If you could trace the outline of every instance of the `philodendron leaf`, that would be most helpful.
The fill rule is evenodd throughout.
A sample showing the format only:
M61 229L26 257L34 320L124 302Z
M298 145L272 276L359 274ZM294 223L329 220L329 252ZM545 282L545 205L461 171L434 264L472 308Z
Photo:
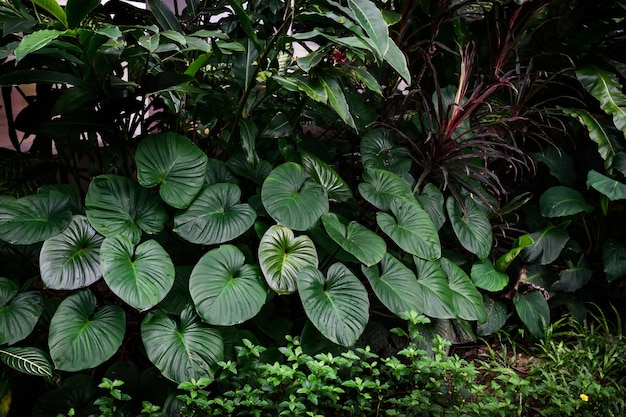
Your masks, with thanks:
M446 217L444 209L444 197L441 191L432 183L428 183L424 187L419 195L418 200L430 216L436 229L440 230L446 220Z
M587 177L587 187L591 187L598 191L607 197L612 201L626 199L626 184L620 182L603 175L594 170L589 170Z
M125 314L121 307L114 305L107 305L96 312L96 297L88 290L81 290L63 300L51 319L48 342L52 359L57 369L65 371L74 372L93 368L103 363L114 355L122 344L126 325Z
M397 315L413 311L422 312L423 306L420 302L423 298L420 286L414 273L407 267L394 257L387 253L382 260L379 266L368 267L363 266L362 270L379 300L392 312Z
M333 342L343 346L352 346L362 333L369 319L369 301L366 289L356 276L343 264L337 263L330 266L326 277L313 266L306 267L300 271L297 278L298 290L303 306L308 318L323 335Z
M174 232L184 239L190 242L205 245L224 243L237 238L252 226L256 218L256 212L248 203L240 203L241 192L237 184L227 183L219 183L206 186L188 208L175 216L174 223Z
M566 228L569 222L563 222L557 226L549 225L540 231L530 234L530 236L534 243L523 250L524 259L529 262L533 262L540 257L540 264L545 265L554 262L559 256L562 250L569 239L569 236Z
M53 365L48 355L40 349L32 347L8 347L4 348L0 348L0 360L8 366L22 373L29 375L51 378L53 374Z
M620 83L618 77L613 73L602 69L594 65L588 65L576 70L577 77L584 87L588 91L600 102L600 106L605 112L613 117L613 121L616 127L626 135L626 96L623 92L623 87Z
M147 136L138 145L135 157L137 168L137 178L140 184L145 187L153 187L160 184L159 193L162 199L171 206L180 209L188 207L201 189L204 183L207 166L207 157L198 147L185 137L173 132L166 132Z
M446 278L437 261L426 261L414 256L417 273L418 292L419 294L418 301L421 307L418 311L430 317L445 319L457 318L452 308L452 292Z
M344 224L335 213L330 213L322 216L322 221L329 236L347 252L353 255L361 262L367 266L371 266L381 261L387 250L386 243L382 238L372 231L354 221Z
M242 252L233 245L224 245L216 249L210 251L203 256L194 268L189 280L189 289L197 311L204 321L209 324L221 326L230 326L241 323L254 317L261 309L265 303L267 293L265 284L257 266L245 264L245 258Z
M514 297L513 301L517 314L533 336L537 338L541 338L545 335L545 331L550 322L550 311L548 303L540 291L532 291L526 294L519 293Z
M476 287L493 292L501 291L509 283L509 279L508 275L497 270L489 259L485 259L473 264L470 275L472 281Z
M612 282L626 276L626 247L614 239L609 239L602 244L602 258L603 268L608 282Z
M274 169L266 179L263 184L261 192L261 198L264 206L270 216L278 223L294 230L307 230L314 226L322 215L328 212L329 206L328 196L325 188L319 184L307 178L304 168L300 164L290 163L285 163Z
M47 288L59 290L70 290L87 287L101 278L99 253L102 242L104 238L93 229L85 216L75 215L70 224L62 233L46 240L41 248L40 259L40 272L42 281Z
M168 217L158 198L129 178L113 175L102 175L94 178L89 186L85 201L86 215L94 229L106 237L110 237L121 234L129 237L131 241L135 243L139 242L143 231L149 234L154 234L161 231Z
M488 336L500 330L505 324L507 320L508 312L506 305L501 301L491 298L484 294L483 299L483 303L487 312L487 320L483 323L477 323L477 334L480 336Z
M555 147L550 146L540 152L534 153L532 155L537 161L545 164L549 169L550 174L556 178L562 186L574 187L576 180L576 172L574 164L574 160L570 155Z
M351 189L333 168L318 158L311 154L304 152L301 155L302 164L307 175L326 189L329 199L339 202L344 202L349 200L353 197Z
M441 255L441 246L437 231L428 213L423 210L415 199L411 200L399 199L391 203L391 209L393 216L383 212L378 212L376 218L379 226L400 248L423 259L430 260L438 259Z
M213 368L224 356L224 345L222 337L218 331L203 323L195 313L192 306L188 306L181 314L179 321L172 319L165 313L159 310L151 311L143 320L141 326L141 334L146 353L151 362L158 368L165 377L175 382L180 383L194 379L213 377Z
M451 196L446 200L446 209L456 236L463 247L470 252L476 255L481 259L486 259L491 252L491 248L493 239L491 224L487 215L473 198L468 195L463 200L463 206Z
M449 282L449 286L452 293L452 306L457 316L462 319L472 321L485 322L487 318L487 312L483 304L482 296L465 272L458 266L446 258L441 258L439 262L442 270L447 277Z
M495 265L495 269L500 272L505 272L513 261L525 248L534 244L534 240L529 234L518 237L513 243L511 250L503 255L497 260Z
M19 293L19 288L17 284L9 279L0 277L0 345L6 344L11 345L20 341L27 337L33 330L39 318L43 311L42 298L38 292L34 291Z
M135 247L127 237L122 235L118 235L113 237L105 239L101 247L100 263L105 281L111 290L126 303L140 311L144 311L158 304L167 294L173 285L175 274L175 268L169 256L159 243L153 240L146 241Z
M391 209L392 202L398 198L403 199L414 200L413 194L410 188L401 178L389 171L378 169L369 168L364 171L363 178L364 182L359 184L358 187L361 196L371 204L381 210L388 211Z
M267 230L259 243L258 256L260 266L266 281L273 290L280 294L289 294L295 292L297 288L296 278L298 274L304 267L311 266L317 268L318 264L317 252L313 243L308 236L303 235L296 237L291 229L278 225L274 225Z
M60 192L52 191L27 196L17 199L7 201L0 205L0 239L12 244L19 244L24 245L43 241L62 232L71 222L72 214L68 207L70 202L68 197Z
M582 212L592 212L594 207L586 203L581 193L574 189L562 186L556 186L548 189L541 195L539 203L542 216L550 218L567 216L576 214Z
M412 162L407 148L402 146L397 146L392 139L388 130L380 128L370 130L362 137L360 146L363 164L363 168L371 168L387 170L399 175L409 172Z
M574 267L563 270L559 272L559 279L553 283L551 290L558 291L574 292L583 287L591 278L593 271L590 269L582 267Z

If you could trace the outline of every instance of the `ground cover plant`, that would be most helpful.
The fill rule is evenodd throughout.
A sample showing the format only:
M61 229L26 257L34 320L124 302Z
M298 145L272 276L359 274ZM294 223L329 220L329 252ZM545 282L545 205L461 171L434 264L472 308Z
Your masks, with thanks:
M471 342L513 323L531 340L544 338L553 318L567 311L583 322L586 296L605 305L625 280L626 248L618 226L624 193L624 59L617 53L624 44L622 3L609 0L598 5L528 2L294 1L189 1L173 12L157 0L148 1L151 11L139 10L123 2L71 1L63 8L52 0L0 2L3 35L0 80L5 92L27 82L38 84L25 109L10 119L10 134L16 150L7 154L0 201L0 343L3 393L37 391L33 416L73 410L78 416L113 407L109 397L92 404L100 378L113 397L120 395L116 379L156 396L136 396L168 409L178 403L170 389L178 384L194 389L216 378L238 381L219 365L237 360L237 350L263 347L278 357L286 336L296 336L306 360L352 346L371 346L376 355L386 358L400 350L390 329L404 324L403 313L415 311L431 319L418 327L427 342L438 336L453 343ZM441 338L435 367L459 366L470 377L460 376L459 387L473 380L467 364L443 360ZM298 412L298 399L286 398L286 413ZM28 153L20 151L22 138L34 139ZM439 399L423 406L446 413ZM581 27L594 34L581 44ZM354 374L351 394L361 390Z

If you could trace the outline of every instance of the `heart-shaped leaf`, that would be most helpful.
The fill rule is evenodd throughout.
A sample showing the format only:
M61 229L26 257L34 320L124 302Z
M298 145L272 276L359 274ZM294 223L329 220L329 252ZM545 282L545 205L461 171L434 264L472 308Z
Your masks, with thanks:
M160 185L159 192L162 199L168 204L176 208L185 208L189 206L202 187L204 182L207 165L207 157L198 147L185 137L174 132L166 132L147 136L138 145L135 157L137 168L137 179L142 186L149 187Z
M418 292L419 296L418 301L421 307L418 311L430 317L445 319L457 318L452 308L452 293L447 280L437 261L427 261L414 256L417 273Z
M322 221L329 236L347 252L355 256L361 262L367 266L371 266L377 264L382 259L386 252L386 243L382 238L372 231L354 221L349 222L346 226L337 215L332 213L322 216Z
M109 237L122 234L130 238L134 244L140 241L142 230L152 235L161 231L167 219L167 215L158 198L129 178L112 175L102 175L93 179L88 189L85 201L86 215L94 229L104 236Z
M608 197L612 201L626 199L626 184L620 182L603 175L594 170L589 170L587 178L587 187L591 187Z
M418 200L430 216L437 230L441 228L446 221L446 217L444 209L444 197L441 191L432 183L428 183L424 187L419 195Z
M189 291L189 279L194 266L189 265L183 266L175 266L175 277L173 285L167 295L159 304L159 308L170 314L179 315L185 307L193 303Z
M475 320L479 322L485 322L487 318L487 312L483 304L482 296L465 272L458 266L446 258L441 258L439 262L442 270L448 279L449 287L452 292L452 305L455 312L458 317L465 320Z
M67 227L71 220L72 214L68 207L70 202L68 197L62 193L55 191L51 191L38 194L30 195L17 199L6 201L0 206L0 239L13 244L20 244L24 245L39 242L47 239L60 233Z
M392 202L398 199L403 199L414 200L413 193L407 184L399 177L391 172L385 170L368 168L364 171L363 178L364 182L359 184L358 188L361 196L371 204L381 210L388 211L391 209Z
M591 279L593 272L591 269L582 267L572 267L559 272L559 279L553 283L550 290L559 291L573 292L582 288Z
M19 293L19 286L14 282L6 278L0 278L0 345L6 344L11 345L20 341L27 337L33 330L39 318L43 311L42 299L40 293L33 291Z
M320 216L328 212L329 206L328 196L324 187L307 178L303 166L293 163L285 163L274 169L266 179L263 184L261 192L261 198L264 206L270 216L278 223L294 230L307 230L314 226Z
M317 183L321 185L326 189L329 199L338 202L344 202L349 200L353 197L351 189L333 168L320 159L309 153L303 152L301 155L302 164L307 175L313 179Z
M481 259L485 259L490 255L493 237L491 225L487 215L474 200L471 196L466 196L463 200L463 206L453 198L449 197L446 203L447 210L454 232L462 246L470 252L475 254Z
M380 267L376 266L368 268L362 266L362 271L367 278L374 292L381 302L392 312L397 315L413 311L422 312L423 306L420 302L423 298L416 276L411 270L390 254L386 254L381 262Z
M230 183L220 183L206 186L188 208L177 215L174 220L174 232L189 242L205 245L209 245L223 243L237 238L252 226L256 218L256 213L252 207L246 203L240 204L241 191L237 185Z
M509 279L507 274L497 271L492 263L489 259L486 259L481 261L477 262L472 265L470 276L472 281L476 287L492 292L496 292L501 290L508 285Z
M72 372L93 368L103 363L114 355L122 344L126 325L124 312L121 307L114 305L107 305L96 312L96 297L88 290L81 290L63 300L51 319L48 342L52 359L57 369Z
M569 222L563 222L557 226L549 225L537 232L529 234L534 243L523 250L524 258L527 262L532 262L540 258L540 264L545 265L551 263L557 259L570 238L566 229Z
M0 360L8 366L22 373L29 375L40 376L50 378L53 376L53 365L48 355L40 349L32 347L9 347L0 349Z
M194 312L192 306L188 306L181 314L180 321L176 321L160 310L151 311L143 320L141 326L142 339L148 358L161 372L164 376L173 381L179 383L195 379L212 377L213 373L212 369L224 356L224 345L220 333L202 322Z
M209 324L221 326L230 326L241 323L252 318L258 313L265 303L266 297L266 289L259 270L256 266L245 264L245 258L242 252L232 245L224 245L216 249L210 251L203 256L194 268L189 280L189 289L197 311L203 320Z
M397 146L392 139L388 130L380 128L370 130L362 137L360 146L363 165L364 168L372 168L390 171L397 175L401 175L409 172L412 162L407 148L402 146Z
M592 212L594 207L586 203L584 198L580 192L572 188L561 186L556 186L548 189L541 196L539 202L542 216L551 218L556 217L560 217L572 215L582 212Z
M481 336L488 336L498 331L503 327L507 320L508 311L506 306L502 301L495 300L485 295L483 297L483 303L487 312L487 320L483 323L477 323L477 333Z
M297 288L296 278L299 272L306 266L318 267L318 259L317 252L313 243L308 236L303 235L296 237L291 229L278 225L274 225L265 232L259 244L258 255L260 266L266 281L273 290L280 294L289 294L295 292Z
M298 290L303 306L308 318L323 335L333 342L343 346L352 346L362 333L369 319L369 301L365 287L351 271L342 264L337 263L330 266L326 277L312 265L300 271L297 278Z
M113 237L105 239L101 247L100 263L105 281L111 290L126 303L140 311L144 311L158 304L167 294L173 285L175 274L175 268L168 254L157 241L151 240L141 243L136 248L127 237L122 235L118 235Z
M550 322L550 311L548 303L540 291L531 291L526 294L519 293L514 297L513 302L518 316L534 337L541 338L545 335L545 331Z
M85 216L75 215L70 224L62 233L46 240L41 248L40 259L40 270L41 278L46 287L58 290L70 290L87 287L101 278L99 253L103 237L92 228Z
M235 183L237 182L236 178L223 161L216 159L209 158L207 163L206 178L206 183L209 185L220 183Z
M437 231L428 213L421 208L415 199L411 200L396 200L391 203L391 210L394 216L381 212L377 213L376 219L379 226L399 247L409 253L417 256L423 259L430 260L438 259L441 255L441 246Z
M614 239L609 239L602 244L602 258L603 268L607 278L608 282L611 282L626 276L626 247Z

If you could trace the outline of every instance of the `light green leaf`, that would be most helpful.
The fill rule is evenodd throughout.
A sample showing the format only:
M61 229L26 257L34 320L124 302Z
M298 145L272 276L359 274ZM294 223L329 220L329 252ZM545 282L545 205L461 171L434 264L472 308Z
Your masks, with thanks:
M577 77L583 85L600 103L601 109L613 117L613 121L616 127L626 135L626 95L622 92L623 87L620 83L616 74L602 69L594 65L589 65L576 70Z
M389 171L378 169L369 168L364 171L363 178L363 182L358 185L359 192L364 199L377 208L384 211L389 211L393 202L397 199L402 199L415 200L412 191L406 183L397 175Z
M353 197L351 189L333 168L315 156L306 152L301 152L301 158L302 164L307 175L313 179L317 183L323 186L327 191L329 199L339 202L344 202L349 200Z
M545 331L550 322L550 310L547 302L543 295L538 291L532 291L526 294L518 294L514 297L513 301L517 314L533 336L537 338L541 338L545 335Z
M556 186L548 189L541 195L539 203L542 216L551 218L556 217L562 217L576 214L582 212L592 212L594 207L586 203L584 198L581 193L574 189L562 186Z
M613 282L626 276L626 247L614 239L609 239L602 244L602 262L604 271L608 282Z
M418 292L418 301L420 308L418 311L430 317L445 319L457 318L452 308L452 292L446 278L437 261L427 261L414 257L417 272Z
M67 17L65 12L57 0L32 0L33 3L47 11L66 27L68 27L68 22Z
M483 304L482 296L465 272L458 266L446 258L440 258L439 263L442 270L447 277L449 282L449 286L452 293L452 306L457 316L462 319L472 321L485 322L487 318L487 312Z
M497 260L495 265L495 269L500 272L505 272L513 261L526 247L530 246L535 243L530 235L523 235L516 239L513 243L511 250L503 255Z
M475 254L481 259L486 259L491 252L492 240L493 240L492 229L487 215L473 198L468 195L463 198L464 209L460 203L452 197L447 198L446 209L456 236L463 247L470 252Z
M589 170L587 177L587 187L591 187L598 191L607 197L612 201L626 199L626 184L620 182L601 174L594 170Z
M508 285L509 281L508 275L497 270L489 259L485 259L475 263L472 266L470 275L472 281L476 287L489 291L494 292L500 291Z
M53 365L48 355L40 349L32 347L8 347L4 348L0 348L0 360L8 366L22 373L29 375L51 378L53 374Z
M326 57L327 52L322 48L315 51L310 52L306 55L301 57L297 57L297 65L306 73L310 72L310 70L322 61L322 59Z
M15 50L16 62L18 62L23 59L27 55L37 51L45 47L67 32L50 29L43 29L24 36Z
M371 75L365 67L355 67L351 66L349 69L350 71L357 80L370 90L382 96L382 89L375 77Z
M387 247L384 240L374 232L354 221L345 224L335 213L330 213L322 216L322 221L329 236L347 252L355 256L361 262L367 266L371 266L381 261L386 252Z
M39 318L43 311L42 298L38 292L34 291L19 293L19 288L17 284L9 279L0 277L0 345L6 344L11 345L25 339L33 330Z

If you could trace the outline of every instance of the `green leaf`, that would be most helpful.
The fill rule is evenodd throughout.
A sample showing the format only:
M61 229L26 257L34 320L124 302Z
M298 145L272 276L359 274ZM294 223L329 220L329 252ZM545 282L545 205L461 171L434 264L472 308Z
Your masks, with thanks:
M81 87L82 88L92 88L92 86L83 79L69 73L49 70L40 70L30 69L28 70L17 70L6 73L0 76L0 84L25 84L29 83L52 84L60 83L61 84L68 84Z
M538 291L532 291L526 294L519 293L514 297L513 302L518 316L534 337L541 338L545 335L545 331L550 322L550 310L547 302L543 295Z
M463 247L470 252L476 255L481 259L486 259L491 252L492 242L493 238L491 225L487 215L470 195L463 197L463 206L452 197L447 198L446 209L456 236Z
M174 232L184 239L190 242L205 245L219 244L232 240L240 236L253 225L256 218L256 214L253 208L247 203L240 203L241 191L237 185L230 183L220 183L206 186L188 208L175 216L174 223Z
M580 267L574 267L563 270L559 272L559 279L553 283L550 289L556 291L560 291L573 292L578 290L584 286L591 278L593 273L591 269Z
M576 180L576 172L573 158L562 150L552 146L548 146L540 152L534 153L532 155L537 161L545 164L549 169L550 174L559 180L560 184L569 187L574 187Z
M100 4L102 0L68 0L66 5L65 12L67 16L67 23L69 28L73 29L77 27L88 14Z
M452 293L447 280L437 261L426 261L420 258L414 257L417 272L418 294L418 302L421 306L419 312L430 317L445 319L457 318L452 309Z
M76 86L66 89L55 103L52 109L52 114L70 114L80 109L91 101L100 97L100 93L95 86L74 85Z
M488 336L495 333L503 327L507 321L508 311L506 305L501 301L493 299L484 294L483 299L483 303L487 312L487 320L483 323L477 323L477 334L481 336Z
M33 3L47 11L66 27L68 27L68 22L66 14L62 7L59 4L57 0L32 0Z
M206 323L219 326L230 326L243 323L256 315L266 302L266 289L259 270L256 266L245 264L245 258L239 249L231 245L224 245L216 249L210 251L203 256L194 268L189 280L189 289L197 311L200 316Z
M353 198L352 191L348 185L333 168L315 156L306 152L301 152L301 158L302 164L307 175L312 178L315 182L321 185L326 189L329 199L338 202L344 202Z
M228 168L226 164L222 161L217 159L209 158L207 163L206 182L209 185L220 183L237 183L237 180L233 174Z
M189 279L194 266L189 265L175 266L175 278L172 288L164 299L159 304L159 308L170 314L180 315L181 311L189 305L193 303L189 291Z
M325 57L327 53L323 48L318 49L318 50L307 53L307 55L301 57L297 57L297 65L306 73L310 72L310 70L322 61Z
M369 319L369 301L366 289L356 276L342 264L336 263L330 266L326 277L313 266L306 267L299 272L297 279L298 291L307 317L324 336L333 342L343 346L352 346L363 332Z
M314 245L308 236L302 235L295 238L292 230L284 226L274 225L267 230L259 242L258 256L260 266L266 281L273 290L280 294L289 294L295 292L297 288L296 279L299 272L306 266L318 267L318 256Z
M319 79L328 97L328 103L341 119L345 123L357 132L357 128L342 88L339 83L335 78L327 77L320 77Z
M548 189L541 196L539 202L542 216L550 218L567 216L576 214L582 212L592 212L594 207L586 203L584 198L580 192L572 188L561 186L556 186Z
M252 165L255 165L259 162L259 158L256 152L256 139L258 135L258 129L255 123L251 120L242 120L239 125L240 137L241 141L242 149L246 157L247 162Z
M472 266L470 275L472 281L476 287L493 292L501 291L509 283L509 279L508 275L497 270L489 259L485 259L475 263Z
M236 81L244 90L249 90L254 81L255 70L258 65L259 53L252 39L246 38L244 42L245 50L244 52L236 53L233 56L232 70Z
M322 221L329 236L347 252L355 256L361 262L367 266L371 266L376 264L381 261L387 250L386 243L382 238L372 231L354 221L349 222L346 226L335 213L330 213L322 216Z
M70 202L67 196L60 192L52 191L23 197L0 204L0 239L12 244L19 244L24 245L43 241L62 232L69 224L72 218L72 214L68 207Z
M382 169L390 171L399 176L409 172L412 162L407 148L401 146L397 146L391 138L388 130L381 128L369 130L362 138L360 146L363 165L364 168L369 168Z
M159 194L166 203L176 208L187 208L203 186L207 167L207 157L198 147L185 137L173 132L167 132L148 136L141 141L137 148L135 159L137 166L137 177L140 184L145 187L153 187L160 184Z
M229 158L226 163L228 168L229 168L236 174L246 178L257 184L262 184L264 180L268 177L272 170L272 165L268 162L264 160L259 160L259 162L255 164L250 164L246 159L243 153L238 153Z
M616 127L626 135L626 95L622 92L623 88L616 74L602 69L594 65L589 65L576 70L577 77L583 85L600 103L601 109L613 117L613 121Z
M371 75L365 67L354 67L352 65L349 69L353 76L367 88L372 91L382 96L383 95L381 86L380 85L374 76Z
M289 162L281 165L273 170L264 182L261 191L261 198L264 206L270 216L278 223L294 230L307 230L314 226L321 216L329 211L328 196L324 187L308 179L302 166L295 163Z
M366 32L374 47L374 51L377 61L381 62L383 58L387 53L390 43L394 43L389 38L388 29L387 25L380 11L374 3L369 0L348 0L348 5L354 14L357 22Z
M594 170L589 170L587 177L587 187L591 187L598 191L607 197L612 201L626 199L626 184L617 181L601 174Z
M140 93L145 96L160 92L181 90L182 86L194 81L193 77L187 74L168 71L162 71L157 74L148 76L142 82ZM154 44L158 41L158 33L150 37L146 37L152 42L146 45L147 46L158 48L158 44ZM166 132L165 135L169 135L174 132Z
M533 262L541 256L540 263L544 265L554 262L559 256L562 250L569 239L568 233L566 229L568 222L564 222L556 226L550 225L539 231L531 234L530 236L534 243L523 250L525 260L529 262Z
M380 301L393 313L399 316L402 313L410 313L411 311L422 312L423 306L420 302L423 298L421 289L413 272L393 256L387 253L383 258L379 268L378 266L368 267L362 266L362 271L367 278L374 292Z
M103 239L90 225L85 216L75 215L70 224L62 233L46 240L42 246L39 260L41 279L47 288L58 290L72 290L87 287L101 278L99 253Z
M456 264L445 258L441 258L439 262L442 270L447 277L449 282L449 286L452 293L452 306L457 316L462 319L471 321L475 320L481 323L487 321L487 312L483 304L482 296L465 272Z
M417 256L423 259L430 260L438 259L441 255L441 246L437 231L428 214L419 205L416 201L398 199L391 204L391 209L393 216L382 212L378 212L376 217L377 223L384 233L388 235L399 247L409 253Z
M513 243L511 250L500 257L496 262L495 267L497 271L501 272L505 272L513 261L525 248L534 244L534 240L529 234L518 237Z
M185 33L184 32L176 16L170 8L161 0L147 0L147 3L151 12L162 29L166 30L170 30L181 33Z
M50 325L48 342L51 356L56 368L63 371L74 372L93 368L103 363L113 356L121 346L125 332L126 322L123 309L116 305L107 305L96 312L96 297L88 290L81 290L63 300L52 317Z
M224 358L224 343L219 332L203 323L193 310L193 306L189 306L181 313L180 322L176 321L161 311L157 310L150 312L143 320L141 326L141 334L146 353L151 362L158 368L165 377L175 382L180 383L194 379L209 378L213 377L213 367Z
M135 243L141 239L142 230L152 235L161 231L167 219L167 214L156 196L129 178L113 175L102 175L94 178L89 186L85 201L86 215L93 227L101 234L107 237L123 234L131 239Z
M167 252L155 240L148 240L135 247L129 238L121 234L105 239L101 247L100 261L104 279L111 290L126 303L140 311L144 311L158 304L167 294L173 285L175 274L175 268Z
M22 373L29 375L51 378L53 374L53 365L48 355L40 349L32 347L7 347L0 349L0 360L8 366Z
M44 29L25 35L20 42L19 46L15 49L16 63L23 59L27 55L37 51L47 46L53 41L67 32L63 31L49 29Z
M400 48L391 40L389 42L389 47L386 54L385 53L384 59L402 78L407 85L407 86L411 86L411 74L408 68L408 65L406 57Z
M359 192L364 199L377 208L384 211L389 211L393 202L397 199L404 199L413 200L415 199L410 188L400 177L393 173L385 170L369 168L364 171L363 178L363 182L358 185Z
M441 191L432 183L428 183L423 188L417 199L418 201L430 216L437 230L440 230L446 220L446 217L444 207L444 197Z
M0 345L6 344L11 345L20 341L27 337L33 330L39 318L43 311L42 298L38 292L30 291L18 294L19 288L17 284L9 279L0 277Z
M626 247L614 239L609 239L602 244L602 262L604 271L608 282L612 282L626 276Z

